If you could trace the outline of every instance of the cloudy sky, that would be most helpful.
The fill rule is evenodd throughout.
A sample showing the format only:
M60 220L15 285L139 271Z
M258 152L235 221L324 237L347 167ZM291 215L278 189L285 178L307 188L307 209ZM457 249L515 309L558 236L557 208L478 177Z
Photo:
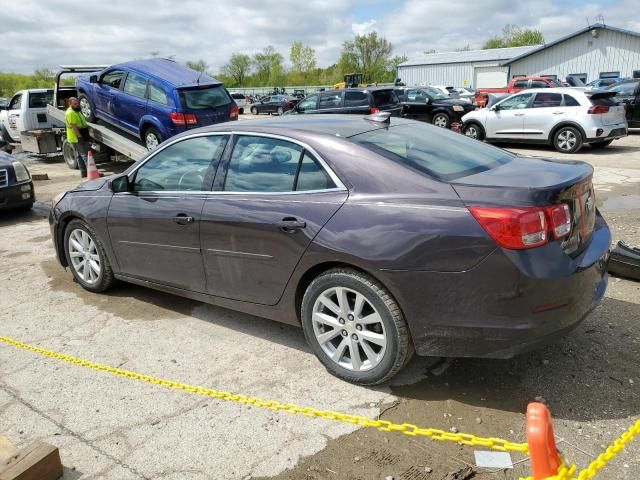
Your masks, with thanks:
M217 72L234 52L254 53L271 44L287 58L291 42L300 41L315 48L319 66L328 66L338 59L342 42L375 29L393 43L395 54L417 55L426 50L448 51L468 45L478 49L485 39L500 33L505 23L540 29L547 42L582 28L602 13L607 24L640 32L637 0L539 0L535 2L506 0L453 1L447 0L235 0L198 1L190 0L1 0L0 5L0 71L27 73L42 67L56 68L59 64L109 64L153 55L173 56L180 61L204 59L212 72Z

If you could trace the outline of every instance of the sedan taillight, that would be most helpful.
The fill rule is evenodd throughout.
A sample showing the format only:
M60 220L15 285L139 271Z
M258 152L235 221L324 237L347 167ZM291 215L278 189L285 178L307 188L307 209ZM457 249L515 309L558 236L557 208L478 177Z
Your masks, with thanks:
M589 108L587 113L590 114L601 114L608 113L609 111L609 106L603 105L594 105Z
M488 207L480 206L468 207L471 213L494 241L503 248L512 249L525 249L537 247L546 244L551 233L555 239L563 238L569 234L571 227L571 220L569 207L566 203L547 207Z

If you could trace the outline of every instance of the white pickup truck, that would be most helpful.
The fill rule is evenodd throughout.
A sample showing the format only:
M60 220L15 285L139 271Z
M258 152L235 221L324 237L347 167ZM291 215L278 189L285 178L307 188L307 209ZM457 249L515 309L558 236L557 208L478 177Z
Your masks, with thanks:
M17 143L21 141L21 132L43 129L49 129L53 127L64 127L64 123L57 119L47 114L47 105L53 103L54 89L30 89L18 91L12 98L6 107L0 111L0 134L5 141L9 143Z

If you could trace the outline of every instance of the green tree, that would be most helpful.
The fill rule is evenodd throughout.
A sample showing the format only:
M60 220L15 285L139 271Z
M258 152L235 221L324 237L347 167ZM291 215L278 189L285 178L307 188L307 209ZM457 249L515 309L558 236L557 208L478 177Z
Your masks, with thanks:
M208 65L207 64L204 60L201 59L197 61L188 61L184 64L193 70L204 73L208 69Z
M284 58L273 46L269 45L263 49L263 51L255 54L253 58L253 64L256 70L254 78L257 83L257 86L277 86L284 83L284 68L283 64Z
M483 45L483 49L501 48L510 47L526 46L544 44L544 38L540 30L524 29L514 24L506 24L503 29L501 37L495 36L488 39Z
M392 44L385 37L379 36L375 31L365 35L356 35L353 41L347 41L343 43L343 50L338 65L342 74L351 73L355 72L364 74L365 81L372 83L376 82L380 82L388 71L389 62L392 51Z
M304 74L312 72L316 67L316 61L315 50L308 46L303 45L302 42L294 42L291 47L289 56L292 66L292 71Z
M222 67L222 73L227 77L231 78L234 86L243 86L251 70L251 59L248 55L240 53L234 53L227 64Z

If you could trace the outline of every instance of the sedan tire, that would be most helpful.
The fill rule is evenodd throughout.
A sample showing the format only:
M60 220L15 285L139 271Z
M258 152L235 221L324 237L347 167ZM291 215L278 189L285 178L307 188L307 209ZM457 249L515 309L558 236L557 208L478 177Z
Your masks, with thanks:
M282 115L284 112L283 106L282 108L281 106L277 108L277 111L278 115Z
M560 127L555 134L553 140L553 146L558 152L565 153L577 153L581 148L583 143L582 134L577 128L570 126Z
M484 132L480 126L475 123L470 123L465 125L463 131L464 135L471 138L481 141L484 139Z
M96 293L108 290L113 284L115 280L112 269L103 247L94 230L86 223L78 219L74 219L66 226L64 237L64 247L66 258L75 279L84 289Z
M407 363L413 352L409 331L401 310L389 292L376 280L359 271L343 268L330 270L322 274L311 283L304 294L301 311L302 324L305 336L314 353L331 374L346 381L362 385L377 385L390 379Z
M254 115L258 115L258 111L257 107L252 107L251 109L251 113Z

